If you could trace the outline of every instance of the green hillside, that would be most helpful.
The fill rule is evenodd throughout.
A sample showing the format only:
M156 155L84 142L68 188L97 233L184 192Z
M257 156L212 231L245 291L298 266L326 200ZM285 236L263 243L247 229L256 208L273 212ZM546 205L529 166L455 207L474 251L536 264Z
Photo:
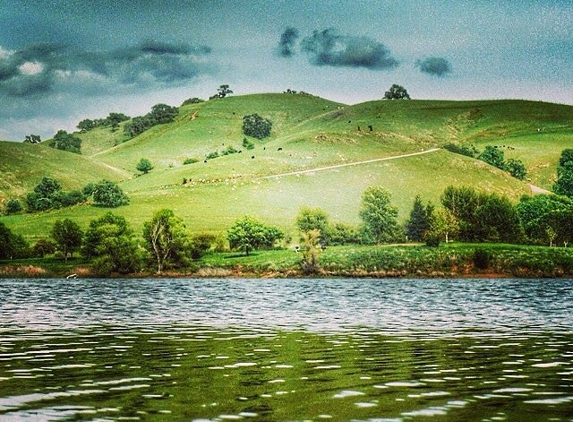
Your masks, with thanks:
M88 182L105 178L118 181L131 198L131 204L113 211L128 218L138 232L155 210L166 207L173 209L195 231L221 232L237 218L249 213L292 232L296 215L302 206L320 207L327 211L334 221L357 224L361 193L369 186L379 185L388 189L400 211L400 219L406 218L416 195L437 203L444 188L450 185L472 185L491 192L503 193L517 201L521 195L531 193L530 183L549 190L556 174L556 167L562 149L573 146L573 107L539 102L512 101L375 101L350 106L307 95L281 94L258 94L231 97L182 107L174 123L156 126L131 140L126 140L122 129L113 133L109 128L100 128L81 134L83 156L56 151L43 145L0 143L0 200L21 196L43 175L49 175L61 181L65 188L80 187ZM43 214L6 216L1 218L17 232L32 236L45 235L55 219L71 217L85 227L91 219L108 211L86 205ZM506 158L519 158L526 164L529 180L522 182L480 161L440 149L450 143L474 145L481 150L487 145L496 145L503 149ZM254 113L273 121L271 136L261 141L250 138L256 146L249 151L243 146L242 117ZM156 166L148 175L138 175L135 164L145 156ZM205 160L207 155L230 147L242 152ZM189 158L197 160L192 164L183 164Z
M30 144L0 141L0 204L11 198L24 196L28 192L45 176L50 176L56 179L67 189L75 189L82 188L86 183L96 181L105 178L116 181L121 181L131 175L119 169L114 168L105 163L93 160L87 157L53 149L44 144Z

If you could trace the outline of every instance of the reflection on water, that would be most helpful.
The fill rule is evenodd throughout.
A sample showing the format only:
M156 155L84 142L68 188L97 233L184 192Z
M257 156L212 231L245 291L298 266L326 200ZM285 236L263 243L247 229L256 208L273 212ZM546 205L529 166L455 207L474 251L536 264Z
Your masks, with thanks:
M151 421L194 421L237 420L268 421L298 420L367 421L573 421L573 319L570 312L573 295L573 281L562 280L522 281L508 280L122 280L42 281L0 280L0 421L105 421L128 420Z

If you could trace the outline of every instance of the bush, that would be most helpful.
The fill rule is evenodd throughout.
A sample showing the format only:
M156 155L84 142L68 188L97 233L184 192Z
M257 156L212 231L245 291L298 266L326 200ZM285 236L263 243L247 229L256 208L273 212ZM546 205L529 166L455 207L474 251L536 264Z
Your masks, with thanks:
M272 127L272 121L263 118L256 113L249 115L243 117L243 124L242 129L244 134L258 139L262 139L270 136L271 131Z
M94 186L93 195L93 199L96 206L113 208L129 204L129 199L122 190L116 183L107 180L103 180Z
M473 257L473 262L475 267L479 269L484 270L490 267L491 256L489 252L488 251L484 249L479 248L474 250Z
M184 160L183 165L186 165L195 163L199 162L199 159L195 158L188 158Z
M47 255L55 253L56 249L56 244L48 239L42 238L37 241L33 248L33 252L34 256L41 258Z
M206 155L206 159L209 159L207 160L218 158L220 156L218 151L214 151Z
M141 158L141 160L137 163L136 168L137 170L142 172L142 173L146 174L154 168L152 164L149 160L145 158Z
M6 214L14 214L22 211L23 207L21 203L18 199L11 199L6 202L5 210Z
M246 138L244 138L242 144L247 150L251 150L255 148L255 143L250 140L249 140Z

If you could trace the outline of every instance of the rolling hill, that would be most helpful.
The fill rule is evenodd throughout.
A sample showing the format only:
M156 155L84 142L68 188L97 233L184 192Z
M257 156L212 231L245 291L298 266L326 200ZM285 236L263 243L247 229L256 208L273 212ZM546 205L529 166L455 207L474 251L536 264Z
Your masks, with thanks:
M237 218L249 213L292 233L296 216L302 206L319 207L328 212L333 221L356 225L362 192L369 186L379 185L389 189L402 219L406 218L416 195L436 203L447 185L471 185L484 190L502 193L517 201L521 195L531 193L531 184L551 188L561 150L573 146L573 107L539 102L519 101L373 101L350 106L308 95L292 94L253 94L208 101L181 107L178 118L172 123L156 126L132 139L126 139L122 132L100 128L81 134L83 156L54 150L44 144L32 145L0 142L0 201L25 195L45 174L55 178L68 190L104 178L117 181L131 198L131 204L112 211L127 218L137 232L158 208L171 208L195 231L222 232ZM83 205L41 214L4 216L2 220L15 231L32 237L45 236L56 219L73 218L86 228L90 220L109 210ZM476 146L481 151L487 144L501 147L507 158L519 158L526 164L529 180L520 181L478 160L449 152L441 147L451 143ZM271 136L261 141L254 139L254 150L243 147L242 117L254 113L271 120L273 125ZM155 167L150 173L140 176L134 167L141 158L148 158ZM230 147L241 152L223 155ZM204 159L214 152L220 153L218 158ZM183 164L193 158L194 164Z

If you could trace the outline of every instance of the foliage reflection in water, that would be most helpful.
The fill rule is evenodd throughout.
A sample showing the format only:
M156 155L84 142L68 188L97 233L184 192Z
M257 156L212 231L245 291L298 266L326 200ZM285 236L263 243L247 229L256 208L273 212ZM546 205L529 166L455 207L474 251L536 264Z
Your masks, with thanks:
M299 280L169 280L101 280L70 283L4 280L0 282L0 318L0 421L126 420L159 421L253 420L414 421L455 421L572 421L573 415L573 323L569 314L573 284L569 281L458 281L463 287L446 280L407 281Z

